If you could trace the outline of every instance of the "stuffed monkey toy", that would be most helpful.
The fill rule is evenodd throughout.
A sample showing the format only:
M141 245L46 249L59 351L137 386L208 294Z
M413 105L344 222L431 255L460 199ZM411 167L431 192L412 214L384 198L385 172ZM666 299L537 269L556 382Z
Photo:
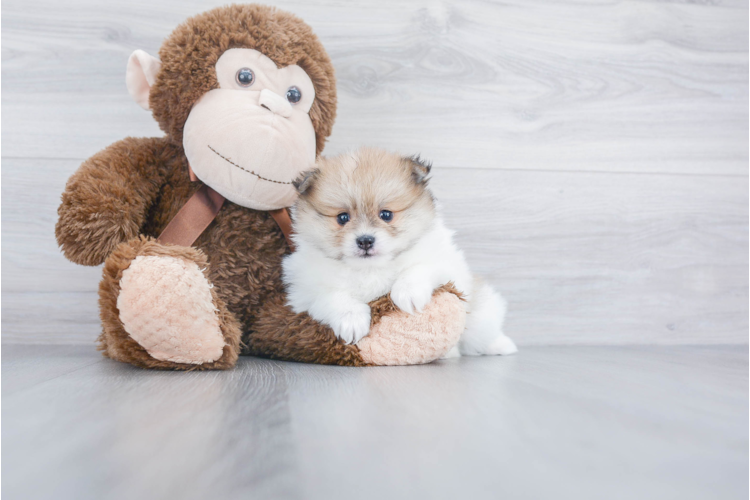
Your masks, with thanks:
M386 296L372 303L373 321L371 333L356 345L343 344L328 327L286 307L281 277L281 258L291 250L288 235L290 223L286 210L298 196L292 182L300 173L312 167L332 129L336 111L335 73L328 55L308 25L291 14L270 7L250 4L221 7L191 18L175 29L160 49L158 59L138 50L129 59L126 77L127 89L138 104L150 110L166 135L160 138L125 138L86 160L65 185L55 237L68 260L84 265L105 264L98 294L102 327L98 348L109 358L142 367L179 370L232 368L241 354L304 362L353 366L426 363L443 355L456 343L463 330L465 314L457 292L448 285L439 288L422 314L412 316L397 310Z

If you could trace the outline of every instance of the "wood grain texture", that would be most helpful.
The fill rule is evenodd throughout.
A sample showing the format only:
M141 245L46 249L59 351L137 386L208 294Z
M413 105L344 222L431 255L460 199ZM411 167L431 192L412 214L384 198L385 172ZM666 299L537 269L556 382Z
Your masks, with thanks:
M326 1L277 3L301 15L314 27L333 58L341 92L341 107L329 154L364 143L410 152L419 151L452 167L746 174L748 153L748 35L746 2L538 2L516 1L500 3L481 1L448 2L388 0L365 4ZM183 18L224 2L103 2L79 0L73 4L42 0L14 0L3 4L3 139L6 157L84 158L126 135L152 135L156 130L147 113L128 103L123 76L128 54L138 47L156 54L161 41Z
M319 0L277 3L301 16L313 26L332 56L339 81L340 109L327 154L366 144L427 156L437 165L433 183L474 269L495 284L510 300L508 331L520 344L743 343L748 340L748 6L746 2L567 1L453 2L383 0L367 4ZM127 56L138 47L156 55L162 39L188 16L224 2L172 1L161 2L10 0L3 3L2 31L3 107L2 135L3 337L8 342L90 342L99 333L95 293L101 270L74 266L61 257L53 238L55 211L66 179L85 158L124 136L161 136L151 116L129 100L123 80Z
M733 177L644 174L621 174L515 171L441 168L438 164L433 171L432 184L449 226L457 231L457 240L474 270L498 288L510 301L507 331L519 344L678 344L743 342L747 339L748 269L748 194L746 184ZM38 199L31 186L40 176L61 187L78 162L66 160L6 160L4 164L3 203L13 209L3 211L3 334L6 341L73 342L94 338L99 332L96 310L96 291L101 270L69 264L59 253L52 237L58 198Z
M141 370L106 359L86 346L2 346L3 494L4 500L178 498L187 500L208 498L371 499L458 498L662 500L666 498L739 500L748 498L748 347L530 347L515 357L451 359L424 366L350 369L243 358L234 371L217 373L167 373Z

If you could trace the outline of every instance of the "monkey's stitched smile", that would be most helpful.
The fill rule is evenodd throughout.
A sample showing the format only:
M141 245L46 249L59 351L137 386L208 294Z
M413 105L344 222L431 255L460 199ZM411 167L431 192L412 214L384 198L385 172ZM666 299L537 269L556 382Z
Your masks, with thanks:
M262 180L273 183L291 185L292 183L291 181L287 182L279 181L271 179L266 178L252 171L242 167L238 165L229 159L225 157L218 152L209 145L208 144L208 148L215 154L230 164L244 171L253 175Z

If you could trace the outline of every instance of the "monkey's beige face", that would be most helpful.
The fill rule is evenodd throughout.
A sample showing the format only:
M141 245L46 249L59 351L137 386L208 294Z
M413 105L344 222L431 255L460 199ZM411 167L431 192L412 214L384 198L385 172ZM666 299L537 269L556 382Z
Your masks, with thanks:
M353 262L388 262L414 244L431 226L435 217L434 201L426 186L426 176L429 171L429 165L380 150L360 149L354 153L327 159L320 159L314 171L304 174L296 183L301 194L293 211L295 232L306 242L312 244L331 258Z
M216 63L216 73L220 88L209 91L194 105L184 126L183 144L186 155L195 176L234 203L258 210L270 210L289 206L296 200L297 192L292 182L300 173L311 168L315 160L315 132L308 114L315 98L314 87L306 72L297 65L277 68L273 61L256 50L237 48L225 51Z

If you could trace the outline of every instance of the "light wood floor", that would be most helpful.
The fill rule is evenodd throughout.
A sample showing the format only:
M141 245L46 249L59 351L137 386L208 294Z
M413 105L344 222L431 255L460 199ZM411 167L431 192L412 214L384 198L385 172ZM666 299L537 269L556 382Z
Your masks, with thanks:
M237 368L229 372L183 373L145 371L104 359L89 346L2 346L2 491L4 499L127 499L364 498L381 500L398 498L613 499L746 499L748 495L748 347L528 347L515 357L446 360L424 366L362 369L320 366L242 358Z

